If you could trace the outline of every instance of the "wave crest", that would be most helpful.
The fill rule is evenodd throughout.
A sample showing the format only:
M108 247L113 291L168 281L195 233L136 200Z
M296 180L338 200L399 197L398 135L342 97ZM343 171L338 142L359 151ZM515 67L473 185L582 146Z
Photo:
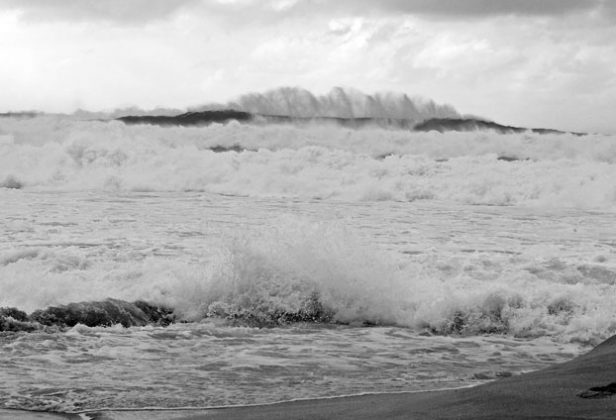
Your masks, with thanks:
M251 93L240 96L237 100L228 103L224 107L236 109L255 114L304 118L326 117L333 118L368 118L408 120L417 122L431 118L453 118L461 115L450 105L440 105L431 100L416 97L412 98L407 95L389 92L371 95L365 94L357 90L338 87L333 88L330 92L324 95L315 95L305 89L294 87L284 87L261 93ZM210 109L211 105L195 108L199 110Z
M85 251L78 249L50 252L20 248L0 255L0 277L3 288L22 292L5 296L0 306L11 306L30 311L52 306L51 310L43 311L43 320L56 315L77 322L89 322L100 309L110 313L109 323L123 322L107 304L67 305L72 302L102 302L109 297L127 302L145 301L156 307L173 309L173 317L178 320L198 321L208 318L222 318L234 324L268 326L300 322L337 323L356 325L396 325L431 334L454 335L507 334L518 337L550 336L559 340L595 343L616 332L616 319L613 312L613 287L616 280L616 266L603 260L582 264L575 260L538 259L531 251L514 256L480 252L465 259L449 253L429 252L415 256L402 258L382 249L341 225L289 216L277 219L277 226L241 229L234 238L213 240L207 259L194 261L161 258L127 259L111 264L83 257Z

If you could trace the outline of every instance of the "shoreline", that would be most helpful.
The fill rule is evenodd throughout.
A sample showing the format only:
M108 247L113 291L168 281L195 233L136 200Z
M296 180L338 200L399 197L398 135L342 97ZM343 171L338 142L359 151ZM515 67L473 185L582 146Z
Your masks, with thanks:
M193 407L152 407L130 408L102 408L71 412L55 412L19 409L20 408L0 408L0 420L4 416L15 415L17 419L26 419L28 414L40 419L88 419L92 418L99 419L106 419L108 415L118 416L136 414L140 419L139 414L153 416L148 418L163 418L162 416L186 414L199 415L211 412L215 410L246 409L253 408L257 409L272 406L277 406L285 404L323 401L340 399L395 395L405 395L423 393L442 392L475 387L486 383L455 387L439 388L433 389L390 392L366 392L354 394L336 395L325 397L315 397L299 398L270 402L250 404L236 404L215 406Z
M590 351L567 362L551 366L543 369L474 386L449 389L341 396L313 399L303 399L257 405L175 409L119 409L85 411L78 414L38 412L7 409L0 409L0 419L8 415L17 420L35 419L48 420L58 419L105 420L124 419L139 420L144 419L197 420L222 419L226 420L241 419L372 419L376 418L391 419L516 419L546 418L557 419L612 419L616 410L616 385L610 386L616 379L616 336L613 336Z
M501 379L473 387L459 388L452 390L430 391L407 394L385 394L361 397L350 397L337 400L315 400L311 402L283 403L275 407L214 410L208 413L207 419L271 419L302 418L372 419L376 418L393 419L419 418L424 419L510 419L555 418L582 419L587 418L612 419L616 410L616 389L605 393L589 391L590 388L607 386L616 380L616 335L600 344L590 351L567 362L517 376ZM181 420L200 420L207 418L203 415L182 417Z

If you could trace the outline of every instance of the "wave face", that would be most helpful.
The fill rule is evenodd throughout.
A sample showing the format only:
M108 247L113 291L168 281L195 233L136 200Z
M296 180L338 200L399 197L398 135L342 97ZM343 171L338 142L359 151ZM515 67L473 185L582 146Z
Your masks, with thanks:
M296 207L279 201L238 198L201 198L200 194L107 196L103 194L16 194L3 192L8 233L22 242L0 250L0 285L11 292L1 296L0 307L15 307L33 313L31 319L46 325L96 324L107 307L112 321L129 325L142 325L144 306L111 301L107 298L151 302L156 324L172 310L174 319L192 321L219 318L241 325L278 325L297 321L398 326L443 335L507 334L518 337L552 337L563 342L597 343L616 332L613 304L616 273L611 235L612 215L582 213L594 223L576 224L581 213L577 210L545 212L510 208L499 210L438 205L373 207L368 204L308 202ZM29 222L34 216L18 217L27 209L42 210L53 209L36 224ZM322 221L338 209L346 214L345 222ZM290 214L300 208L312 216L307 217ZM61 311L56 307L73 303Z
M285 87L268 91L264 93L253 93L242 95L235 101L228 103L226 107L256 114L302 118L328 117L333 118L366 118L408 120L417 122L430 118L454 118L460 116L451 105L440 105L430 100L419 98L412 98L405 94L389 93L378 93L374 95L368 95L356 90L337 87L332 89L328 94L319 96L315 95L305 89Z
M280 318L280 314L304 314L327 315L320 322L334 321L356 325L397 325L441 335L510 334L517 337L553 336L563 341L597 342L614 333L616 326L612 309L613 287L616 281L616 267L604 258L583 263L567 258L533 258L546 252L546 248L534 245L528 253L522 251L516 256L487 252L463 258L443 250L433 255L429 252L402 261L339 225L283 217L276 229L262 229L227 243L205 281L196 286L190 281L175 290L184 290L177 304L181 315L195 320L210 316L265 322Z
M88 190L124 191L197 191L255 197L292 197L355 201L387 201L440 200L471 204L573 206L593 208L612 208L616 202L616 150L612 136L522 133L505 135L483 132L461 133L423 133L372 128L357 130L318 124L300 126L227 123L200 127L183 127L127 126L120 122L84 121L46 116L26 119L0 118L0 187L31 190L81 191Z

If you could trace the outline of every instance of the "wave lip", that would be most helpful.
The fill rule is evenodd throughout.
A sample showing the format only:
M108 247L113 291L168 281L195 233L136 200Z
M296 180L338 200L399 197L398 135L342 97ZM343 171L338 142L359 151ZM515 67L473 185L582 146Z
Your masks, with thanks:
M153 305L143 301L129 302L112 298L101 301L71 303L67 305L53 306L42 310L38 310L29 315L17 308L0 308L0 331L21 331L30 332L50 327L68 328L80 324L90 327L108 327L119 324L125 327L143 326L152 324L166 326L175 321L172 311L167 307Z
M276 124L287 123L302 124L306 123L329 124L333 123L344 127L359 128L373 126L402 129L412 129L413 125L420 121L431 118L455 118L460 116L451 105L441 105L429 100L418 98L411 98L405 94L383 93L368 95L355 90L336 87L326 95L316 96L304 89L287 87L283 87L262 93L253 93L242 95L235 101L230 102L225 105L209 104L194 108L190 112L174 115L169 115L170 110L158 110L158 115L134 109L114 112L111 117L129 124L149 124L165 126L174 125L180 126L203 125L214 123L225 123L229 121L272 123Z
M458 113L451 105L439 105L432 101L418 98L410 98L407 94L384 93L378 93L374 95L368 95L356 90L335 87L326 95L317 96L304 89L295 87L284 87L261 93L252 93L241 96L238 100L228 104L229 107L238 109L256 114L269 115L280 115L303 118L330 117L347 119L366 118L382 118L401 119L418 121L432 117L459 117Z

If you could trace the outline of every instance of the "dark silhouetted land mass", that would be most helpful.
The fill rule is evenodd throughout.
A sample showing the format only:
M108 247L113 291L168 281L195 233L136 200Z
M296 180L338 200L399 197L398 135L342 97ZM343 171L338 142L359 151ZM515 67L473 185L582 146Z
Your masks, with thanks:
M350 128L361 128L372 126L385 127L403 129L412 129L415 121L402 119L380 118L349 118L327 117L298 117L279 115L267 115L253 114L241 111L231 110L224 110L220 111L208 111L190 112L174 116L127 116L116 118L128 124L147 124L165 126L192 126L205 125L213 123L224 123L233 120L241 122L248 122L280 124L309 124L313 123L337 125Z
M568 133L576 135L584 135L584 133L568 132L553 129L539 128L527 128L504 125L491 121L474 118L434 118L423 121L412 128L416 131L437 131L442 133L452 131L468 131L493 130L499 133L504 134L523 133L528 131L539 134L564 134Z
M147 124L165 126L196 126L214 123L225 123L232 120L265 124L330 124L355 129L374 127L420 131L435 131L439 132L492 130L502 134L508 134L530 132L540 134L567 134L582 135L586 133L568 132L553 129L539 128L528 128L504 125L492 121L475 118L432 118L418 123L411 119L381 118L367 117L361 118L323 117L302 117L279 115L262 115L229 109L227 110L218 110L190 112L174 116L153 115L127 116L116 118L127 124Z
M174 116L153 116L149 115L137 116L127 116L116 118L127 124L147 124L165 126L192 126L205 125L213 123L224 123L233 120L244 122L252 120L255 117L251 114L246 112L231 110L216 110L212 111L189 112Z

